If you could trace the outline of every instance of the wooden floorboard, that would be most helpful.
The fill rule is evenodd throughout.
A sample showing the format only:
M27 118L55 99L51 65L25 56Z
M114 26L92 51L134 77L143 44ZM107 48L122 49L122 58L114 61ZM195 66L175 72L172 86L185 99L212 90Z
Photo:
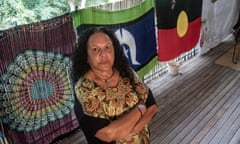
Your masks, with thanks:
M205 89L199 89L200 91L195 91L200 94L192 93L190 98L189 100L189 95L172 109L178 111L172 115L176 118L174 120L171 116L171 119L166 119L166 125L165 123L161 124L163 125L168 129L169 133L163 133L166 135L162 135L163 139L162 142L165 143L179 143L183 137L184 138L187 134L189 137L189 132L202 118L205 115L211 110L213 104L212 103L210 107L208 103L214 98L210 97L206 97L209 95L201 95L202 92L201 91L205 90ZM212 87L209 91L213 91L216 88ZM174 122L170 123L169 124L169 120ZM179 105L183 105L180 108ZM173 127L175 129L170 129ZM210 88L207 87L206 89ZM201 110L204 109L204 111Z
M211 111L208 112L206 116L198 125L198 127L195 127L195 129L197 128L199 131L193 140L194 143L199 142L204 137L205 137L212 128L222 117L226 112L226 111L232 102L232 101L228 99L231 97L231 91L235 91L235 89L233 90L228 91L230 92L221 93L215 97L217 98L213 100L212 101L208 106L209 107ZM225 90L228 90L230 88L225 88ZM233 85L229 85L230 87ZM206 108L205 109L206 111ZM200 127L201 126L203 127Z
M155 80L147 83L152 90L157 102L159 109L158 113L155 115L150 124L151 138L151 144L240 144L240 72L215 64L214 61L229 50L233 48L233 43L224 43L211 50L206 54L202 56L197 56L183 63L180 67L180 72L177 76L173 76L166 74ZM86 144L85 138L81 130L71 137L59 142L59 144Z
M239 88L240 84L239 72L214 64L215 60L231 48L233 48L231 44L226 43L219 46L214 50L210 51L206 56L197 57L181 66L183 68L182 75L172 78L161 78L165 80L165 84L156 86L155 89L159 89L159 95L161 95L159 99L157 98L160 108L159 113L154 118L153 123L151 123L152 139L152 144L186 144L190 143L194 144L199 143L205 144L209 143L214 144L218 143L227 144L232 140L232 142L238 144L239 142L239 123L238 119L239 113L238 107L239 100L237 99L240 94ZM194 66L190 66L190 63L194 63ZM224 125L218 122L224 121ZM167 84L167 88L163 86ZM233 106L235 102L236 107ZM185 68L186 64L188 68Z

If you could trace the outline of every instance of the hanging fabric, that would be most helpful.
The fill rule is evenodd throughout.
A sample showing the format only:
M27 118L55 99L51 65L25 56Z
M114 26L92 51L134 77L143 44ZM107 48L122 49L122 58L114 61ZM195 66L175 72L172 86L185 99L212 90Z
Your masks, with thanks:
M45 144L49 143L59 136L69 132L77 128L78 124L76 117L73 111L74 99L70 75L71 61L71 55L73 51L75 40L75 34L73 29L71 17L68 14L51 20L17 27L4 31L0 41L0 75L0 99L1 103L0 108L1 114L1 118L7 130L6 133L11 139L14 144L22 143L31 144Z

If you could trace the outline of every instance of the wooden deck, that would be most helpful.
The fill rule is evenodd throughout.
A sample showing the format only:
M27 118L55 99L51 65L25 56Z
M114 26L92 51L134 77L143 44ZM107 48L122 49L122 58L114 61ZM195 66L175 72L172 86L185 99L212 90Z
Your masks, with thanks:
M233 48L233 43L224 43L213 49L203 56L197 56L188 61L183 63L180 68L180 74L174 77L167 74L147 84L152 90L159 106L159 111L150 123L151 137L151 144L240 144L240 72L215 64L214 61L230 49ZM86 140L80 130L78 133L58 144L85 144Z

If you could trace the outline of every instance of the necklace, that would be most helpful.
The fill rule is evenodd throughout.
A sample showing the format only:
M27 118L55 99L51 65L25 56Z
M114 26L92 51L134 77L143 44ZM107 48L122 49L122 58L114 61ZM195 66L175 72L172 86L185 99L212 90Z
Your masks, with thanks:
M111 82L110 84L109 80L112 79L115 73L114 69L111 71L113 71L110 77L106 78L101 78L104 77L97 74L93 71L94 75L98 78L100 79L105 83L106 87L110 87L111 86Z

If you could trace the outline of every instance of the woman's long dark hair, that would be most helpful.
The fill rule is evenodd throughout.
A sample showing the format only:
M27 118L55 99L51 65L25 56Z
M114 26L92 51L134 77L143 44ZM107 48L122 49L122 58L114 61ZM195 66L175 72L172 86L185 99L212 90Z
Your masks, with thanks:
M125 77L129 78L130 82L133 86L134 88L134 77L133 72L128 62L128 60L124 53L123 49L121 46L119 41L113 32L113 31L103 27L95 27L88 29L83 32L78 39L73 55L72 74L72 79L74 84L78 81L80 77L84 76L84 75L90 68L90 67L87 61L87 46L89 38L91 35L97 32L102 32L108 35L111 40L113 44L115 54L115 58L113 67L119 71L121 77Z

